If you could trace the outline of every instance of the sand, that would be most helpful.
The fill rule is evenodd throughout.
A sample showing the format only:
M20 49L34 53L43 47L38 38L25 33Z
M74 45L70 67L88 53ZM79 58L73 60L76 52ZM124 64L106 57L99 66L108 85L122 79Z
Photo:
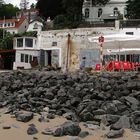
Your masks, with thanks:
M52 128L56 126L60 125L66 121L66 119L62 117L57 117L54 119L50 120L50 122L40 122L38 121L39 115L36 115L30 122L26 123L21 122L17 121L16 120L15 118L11 118L11 115L7 114L3 114L4 110L5 109L1 109L0 112L0 140L33 140L33 137L37 137L38 139L39 140L70 140L71 137L69 136L59 137L55 137L41 134L42 131L47 128ZM87 130L93 135L90 135L83 139L84 140L107 140L107 138L102 137L108 130L108 128L105 129L107 130L100 130L102 129L94 130L90 130L84 127L83 124L84 123L80 123L82 130ZM138 140L138 136L137 138L134 134L136 133L130 132L132 131L126 129L125 132L124 137L116 139L117 140ZM29 135L27 134L27 130L29 126L29 124L33 124L32 123L36 125L36 127L38 130L39 131L38 134L33 135ZM3 126L7 126L8 125L12 127L9 129L3 129Z

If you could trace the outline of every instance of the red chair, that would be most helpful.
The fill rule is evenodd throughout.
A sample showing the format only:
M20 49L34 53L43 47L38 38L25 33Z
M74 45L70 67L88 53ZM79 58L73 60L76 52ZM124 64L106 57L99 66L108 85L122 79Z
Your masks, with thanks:
M113 69L113 63L110 61L111 62L107 62L106 66L105 64L104 70L108 71L112 71Z
M95 69L96 71L100 71L100 64L96 64Z
M115 61L113 62L114 66L114 71L120 71L121 69L121 62L119 61Z
M130 63L130 69L133 71L137 70L137 66L136 68L135 63L131 62Z
M130 71L131 70L130 63L128 62L122 62L123 70L126 71Z

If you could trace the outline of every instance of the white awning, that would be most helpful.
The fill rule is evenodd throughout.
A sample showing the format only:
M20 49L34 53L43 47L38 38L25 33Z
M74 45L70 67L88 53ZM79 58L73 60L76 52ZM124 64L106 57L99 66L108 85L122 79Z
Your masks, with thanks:
M109 35L104 35L104 38L103 49L115 49L119 48L117 49L124 48L140 48L140 36L131 35L121 34L113 34ZM93 46L98 44L98 46L100 46L99 43L98 38L101 36L97 36L95 37L90 37L88 38L89 42L90 42L94 45Z

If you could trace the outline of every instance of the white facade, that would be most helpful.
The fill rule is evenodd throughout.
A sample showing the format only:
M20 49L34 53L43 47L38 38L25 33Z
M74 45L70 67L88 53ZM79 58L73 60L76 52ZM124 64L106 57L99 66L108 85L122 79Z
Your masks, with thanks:
M117 19L118 12L123 15L123 18L125 18L126 12L126 1L128 0L110 0L110 2L109 2L105 5L99 5L95 6L92 4L92 0L85 0L83 6L83 14L85 18L86 21L91 21L89 22L96 21L102 21L110 19L109 20Z
M4 29L8 32L12 34L18 33L22 33L26 31L28 28L28 22L26 18L22 18L20 19L12 19L0 20L0 28Z
M16 54L15 58L16 58L14 63L13 65L13 69L15 70L19 68L17 67L23 67L25 69L30 69L31 67L31 62L32 62L34 57L38 58L39 54L39 51L37 47L37 39L33 37L17 37L19 38L15 38L14 41L14 49L16 50Z
M93 43L88 40L89 37L95 37L96 35L97 39L100 35L105 35L103 36L114 34L118 34L122 35L129 34L134 35L140 38L140 29L138 28L130 28L118 29L111 27L107 27L109 28L83 28L75 29L59 30L45 31L41 31L38 35L37 39L35 38L29 38L34 40L31 46L30 43L26 45L26 40L30 37L26 37L16 38L14 42L14 49L16 49L16 59L14 65L14 69L17 69L17 67L23 67L27 69L31 68L31 63L30 63L33 58L33 57L37 57L38 59L39 64L43 66L52 65L56 65L60 67L64 70L68 67L71 71L79 69L80 63L83 56L87 57L87 61L86 66L89 67L95 67L95 63L99 63L99 53L100 47L99 43ZM107 44L106 41L106 37L105 39L105 43L103 49L103 54L108 56L111 53L107 51L110 50L114 51L113 56L115 55L121 57L118 59L124 58L125 55L125 59L126 61L130 53L132 54L130 55L140 56L139 51L135 51L132 49L140 49L139 44L139 39L130 41L131 40L125 41L127 42L119 41L114 39L114 42ZM125 48L125 50L129 49L130 50L126 52L128 53L123 52L122 51L120 56L119 54L120 52L120 48ZM17 39L19 39L24 39L21 41ZM24 42L22 43L20 45L20 42ZM67 36L70 35L70 38ZM68 52L68 48L69 46L69 50Z
M31 22L28 27L27 31L35 31L39 32L42 31L43 25L43 23L36 20L35 20Z

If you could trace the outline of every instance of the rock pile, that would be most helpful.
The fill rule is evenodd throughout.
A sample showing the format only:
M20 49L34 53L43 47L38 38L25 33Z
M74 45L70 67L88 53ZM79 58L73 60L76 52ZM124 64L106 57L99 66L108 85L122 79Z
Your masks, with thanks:
M22 110L39 113L46 109L47 109L49 119L54 118L54 115L62 115L69 120L76 121L82 121L86 122L91 120L93 124L98 125L102 123L114 130L120 130L123 128L131 128L135 130L140 130L140 74L136 72L122 73L102 73L90 74L82 72L68 73L53 72L27 71L22 72L18 70L17 72L5 73L0 73L0 107L8 107L7 113L13 113L17 114L17 111ZM24 118L20 113L16 116L19 117L20 115L20 120ZM23 120L26 121L34 116L30 114L31 117L27 116L30 118Z

